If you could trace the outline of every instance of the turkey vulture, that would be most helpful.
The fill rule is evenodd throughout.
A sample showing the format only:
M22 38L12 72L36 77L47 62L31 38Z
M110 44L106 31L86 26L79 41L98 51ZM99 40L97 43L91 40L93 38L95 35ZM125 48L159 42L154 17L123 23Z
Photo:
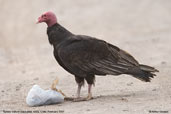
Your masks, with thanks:
M55 58L59 64L60 65L67 71L75 76L75 79L78 85L77 94L77 98L75 98L75 101L79 101L84 99L80 99L80 92L81 88L84 83L84 80L86 80L88 84L88 95L84 100L88 100L92 99L92 94L91 90L92 86L94 83L95 79L95 75L101 76L110 75L116 75L127 74L132 76L145 82L150 82L151 78L152 78L157 75L153 74L159 71L153 67L141 64L139 64L137 60L133 59L135 58L125 51L111 44L99 39L93 37L82 35L76 35L72 33L66 29L57 22L57 19L54 13L49 11L43 14L38 18L38 22L37 23L45 22L47 24L48 28L47 27L47 32L49 43L53 46L54 50L54 54Z

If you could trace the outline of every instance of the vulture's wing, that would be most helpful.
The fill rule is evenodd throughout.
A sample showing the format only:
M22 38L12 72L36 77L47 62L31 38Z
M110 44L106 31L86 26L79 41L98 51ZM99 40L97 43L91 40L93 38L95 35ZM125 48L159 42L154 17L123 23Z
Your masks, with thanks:
M80 36L75 36L75 38L71 38L71 40L69 40L63 43L60 47L58 51L58 54L60 59L65 66L66 67L76 75L83 76L83 77L88 74L104 75L109 74L118 75L124 73L126 73L131 67L139 65L138 64L138 62L130 55L124 51L120 50L119 48L107 43L104 41L93 38L86 36L78 35Z

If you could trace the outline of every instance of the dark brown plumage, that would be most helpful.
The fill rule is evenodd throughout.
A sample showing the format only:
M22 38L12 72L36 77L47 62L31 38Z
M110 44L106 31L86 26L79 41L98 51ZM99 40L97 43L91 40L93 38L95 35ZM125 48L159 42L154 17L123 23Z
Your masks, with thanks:
M89 85L89 94L91 94L91 85L94 84L95 76L95 75L99 75L102 76L110 74L110 75L114 75L127 74L146 82L150 82L151 78L155 76L154 72L159 72L155 68L145 65L140 64L129 54L125 51L120 49L117 47L102 40L97 39L89 36L81 35L77 35L73 34L57 23L53 24L53 25L48 27L47 30L48 38L50 43L54 48L54 55L59 64L66 70L72 74L75 75L75 79L79 86L78 87L78 98L79 96L81 87L83 84L85 79Z
M144 65L140 65L131 55L115 46L112 45L102 40L101 40L87 36L81 35L75 35L68 31L60 25L56 24L51 27L48 28L47 32L50 44L52 44L54 48L54 55L56 59L62 67L69 72L79 77L85 78L89 76L100 75L105 75L109 74L113 75L128 74L147 82L155 75L151 72L155 72L157 71L155 68Z

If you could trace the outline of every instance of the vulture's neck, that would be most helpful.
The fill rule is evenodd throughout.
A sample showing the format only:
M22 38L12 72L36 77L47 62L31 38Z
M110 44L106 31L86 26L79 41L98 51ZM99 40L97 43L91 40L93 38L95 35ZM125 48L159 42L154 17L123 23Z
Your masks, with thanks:
M48 39L50 44L54 46L59 44L63 41L67 39L68 37L72 35L73 34L59 24L57 23L47 28Z

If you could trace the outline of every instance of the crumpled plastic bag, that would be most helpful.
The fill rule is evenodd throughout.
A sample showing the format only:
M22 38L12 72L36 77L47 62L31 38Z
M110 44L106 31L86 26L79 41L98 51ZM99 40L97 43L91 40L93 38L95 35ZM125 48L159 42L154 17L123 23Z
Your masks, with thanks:
M58 83L54 84L53 82L51 89L47 90L45 90L41 88L39 87L41 86L35 85L33 86L28 93L27 97L26 98L26 103L30 106L37 106L46 105L60 103L64 102L64 95L60 89L59 92L56 88L56 84ZM55 89L54 87L55 85Z

